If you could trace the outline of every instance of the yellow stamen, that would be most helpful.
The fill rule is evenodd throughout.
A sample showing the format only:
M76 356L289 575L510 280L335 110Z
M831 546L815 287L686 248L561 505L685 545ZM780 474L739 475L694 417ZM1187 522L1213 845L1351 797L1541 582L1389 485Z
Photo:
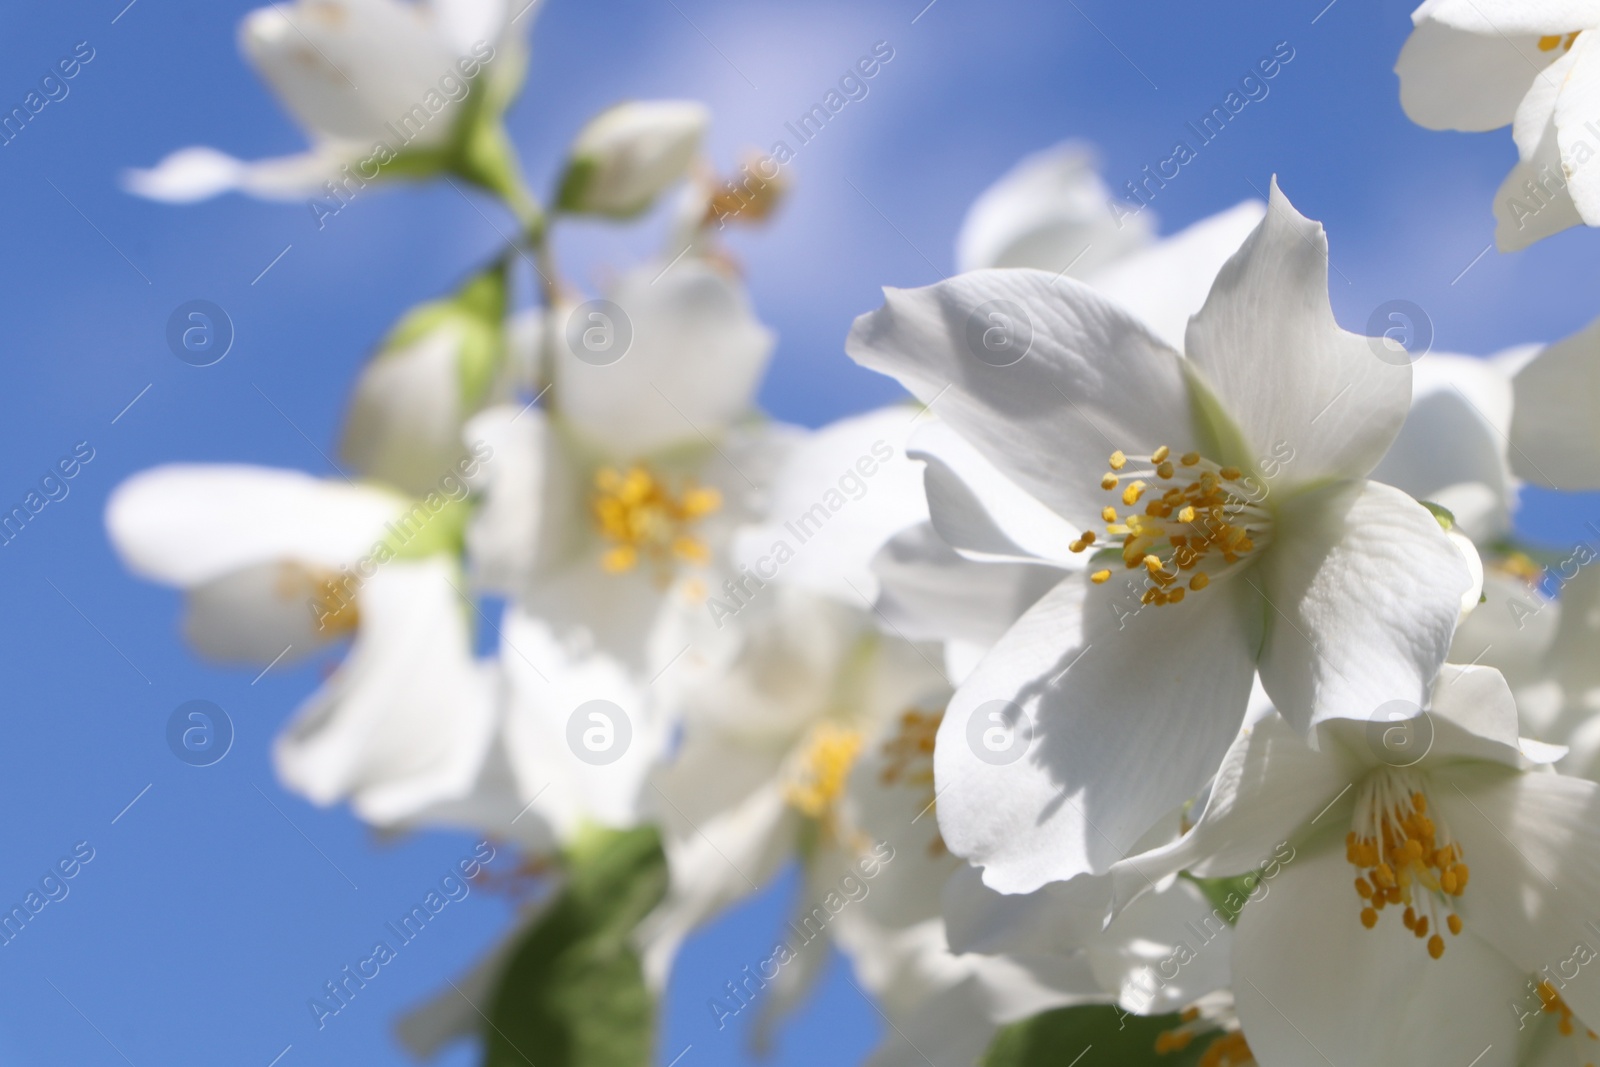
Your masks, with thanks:
M1102 569L1091 574L1091 581L1096 584L1103 584L1109 580L1113 573L1108 569Z
M721 508L722 496L715 488L688 484L676 495L646 467L636 465L624 471L609 466L596 471L590 508L601 540L610 543L599 559L602 569L613 574L628 572L647 559L658 568L666 568L674 561L704 565L712 555L707 545L691 533L691 526Z
M860 751L863 740L859 731L842 727L830 721L823 721L814 726L803 743L785 790L785 800L803 814L815 818L823 816L842 793L847 778Z
M1187 587L1189 591L1203 590L1214 576L1244 560L1270 539L1271 513L1233 484L1244 478L1239 468L1218 466L1194 452L1184 454L1175 466L1170 448L1161 446L1145 457L1114 453L1112 468L1100 481L1104 490L1117 491L1123 505L1135 509L1143 500L1143 507L1120 521L1116 506L1102 508L1106 537L1113 547L1120 547L1125 567L1132 569L1144 564L1156 589L1140 603L1160 605L1179 603L1185 598L1170 587L1182 572L1193 572ZM1160 482L1151 494L1151 478ZM1080 540L1072 548L1093 543Z
M1351 831L1346 835L1346 859L1363 873L1355 879L1355 892L1363 904L1358 916L1367 929L1376 927L1379 912L1388 904L1404 904L1401 925L1418 940L1425 942L1430 957L1440 959L1446 946L1440 931L1447 927L1454 936L1464 925L1455 907L1465 880L1458 875L1460 846L1450 838L1448 830L1430 817L1421 778L1408 770L1384 769L1371 772L1362 783Z
M1121 471L1125 466L1127 461L1125 455L1120 449L1112 453L1109 459L1109 464L1113 471Z

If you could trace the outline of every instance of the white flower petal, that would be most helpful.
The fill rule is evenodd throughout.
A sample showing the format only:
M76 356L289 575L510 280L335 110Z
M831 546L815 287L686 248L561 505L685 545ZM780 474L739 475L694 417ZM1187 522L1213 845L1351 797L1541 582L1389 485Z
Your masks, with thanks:
M1305 826L1336 822L1342 811L1348 819L1349 804L1336 808L1364 767L1342 749L1317 753L1281 718L1273 714L1262 720L1235 741L1212 786L1210 798L1193 830L1169 848L1174 860L1201 876L1231 876L1251 871L1274 859L1280 863L1295 861L1296 849L1287 843Z
M467 423L463 435L474 454L484 458L471 483L482 499L469 526L467 541L475 586L514 596L526 588L533 575L577 553L584 539L584 517L573 503L582 500L576 472L563 459L567 454L543 409L506 405L485 410Z
M1266 207L1259 200L1249 200L1206 218L1083 277L1086 282L1129 310L1167 344L1182 350L1189 318L1200 310L1221 268L1262 220Z
M1600 785L1586 780L1548 773L1512 773L1484 764L1461 764L1433 771L1432 801L1463 848L1463 860L1470 868L1470 880L1458 903L1468 931L1492 944L1529 974L1546 968L1568 980L1559 988L1562 996L1579 1016L1600 1019L1600 968L1567 966L1577 944L1595 946L1594 916L1600 913ZM1522 995L1522 978L1518 979L1515 996ZM1446 961L1457 945L1453 941L1447 950Z
M747 414L776 337L757 320L744 289L702 261L689 257L663 272L651 266L624 274L608 297L627 320L606 324L579 308L562 308L548 318L556 394L561 415L607 453L629 459L673 445L716 440L732 421ZM599 365L579 357L587 330L613 329L609 344L621 344L625 326L632 342L620 360Z
M1400 80L1400 101L1408 117L1425 128L1483 131L1499 128L1510 123L1539 66L1549 62L1549 54L1537 51L1538 34L1479 33L1455 27L1424 15L1425 6L1412 16L1416 26L1402 49L1395 68Z
M563 183L559 209L629 218L646 209L662 191L685 176L695 157L711 115L707 106L696 101L651 100L624 102L606 110L590 120L579 133L570 150L572 172Z
M928 519L920 466L906 457L906 442L913 430L914 411L899 405L838 421L806 436L790 451L774 477L765 506L768 521L740 530L735 545L735 560L749 566L759 579L797 585L858 605L877 596L879 588L870 563L884 543L899 530ZM791 548L794 557L781 565L772 561L779 542Z
M514 606L501 622L501 661L506 687L505 747L522 793L564 842L585 824L621 829L636 825L642 816L648 774L663 756L669 727L651 693L616 659L604 652L576 650L563 646L547 623ZM579 757L585 735L594 729L597 748L585 747L582 755L626 745L618 756L606 763ZM578 716L576 745L572 733L574 716Z
M1362 477L1381 459L1402 426L1410 399L1411 369L1379 359L1370 340L1342 330L1334 319L1328 296L1328 246L1322 226L1299 215L1273 181L1267 217L1219 274L1205 305L1190 323L1185 350L1256 453L1251 457L1227 457L1242 466L1286 443L1295 456L1284 468L1284 484L1306 484L1330 477Z
M1600 34L1588 32L1579 35L1571 49L1572 66L1562 82L1559 95L1555 102L1553 117L1562 158L1567 161L1563 169L1568 184L1567 189L1585 223L1600 226L1600 164L1591 163L1597 152L1597 133L1600 129ZM1546 76L1557 76L1554 64Z
M911 641L967 640L986 647L995 643L1029 608L1065 577L1068 571L1042 563L975 562L960 555L937 536L929 522L912 527L888 541L872 563L881 591L875 607L900 635Z
M1364 930L1358 918L1361 902L1352 888L1353 870L1338 847L1304 854L1283 867L1262 898L1246 906L1235 931L1234 991L1239 1017L1253 1053L1262 1064L1382 1065L1388 1067L1411 1063L1471 1063L1492 1047L1507 1053L1484 1062L1511 1064L1517 1041L1516 1019L1506 1002L1518 994L1526 976L1513 964L1468 932L1450 939L1443 960L1430 959L1423 942L1414 938L1391 909L1374 930Z
M332 572L318 572L289 562L268 562L233 570L189 587L183 626L185 637L201 655L226 663L265 664L280 660L289 664L350 633L347 621L355 616L339 615L330 626L327 616L343 606L338 598L356 585L327 587ZM353 594L359 604L359 591Z
M1429 19L1470 32L1486 35L1556 35L1595 27L1597 20L1593 6L1586 0L1427 0L1413 14L1414 22Z
M1155 219L1142 211L1119 220L1110 209L1112 195L1098 173L1098 162L1091 147L1071 140L1025 157L974 201L965 218L957 242L956 260L959 273L988 268L1028 267L1080 278L1149 242Z
M935 755L940 825L950 850L985 868L985 882L1003 893L1029 892L1046 883L1111 868L1161 818L1194 795L1215 772L1243 719L1252 681L1261 605L1244 582L1224 581L1180 603L1131 612L1120 582L1092 586L1086 576L1072 575L1032 607L960 688L943 722ZM1013 728L1015 745L1027 736L1014 711L1002 711L1009 700L1032 720L1033 741L1026 753L1007 765L987 762L982 730Z
M931 420L914 435L910 455L926 464L923 479L934 528L945 542L959 552L981 559L1025 559L1058 562L1076 559L1069 548L1081 532L1023 490L985 458L976 448L942 421Z
M356 384L341 437L340 455L354 470L419 496L438 489L442 478L456 476L456 463L463 453L461 378L458 361L461 339L456 325L447 324L402 349L382 352L364 366Z
M852 960L861 984L874 995L892 1031L868 1059L866 1067L925 1067L933 1056L939 1064L962 1065L979 1063L1000 1025L1066 1004L1104 1000L1083 960L1033 957L954 956L946 947L942 924L933 919L910 929L883 930L858 921L859 913L847 909L839 917L835 937Z
M397 139L385 124L399 121L415 107L429 120L433 117L424 100L429 91L444 102L437 83L442 76L455 73L456 52L416 6L385 0L335 0L313 3L302 1L289 7L279 4L250 12L238 31L242 50L305 129L315 136L364 142L374 138ZM423 123L415 137L422 144L439 144L450 136L451 123L444 118ZM457 105L447 102L446 113Z
M1372 478L1449 509L1456 518L1456 527L1478 544L1487 544L1509 533L1517 494L1508 459L1512 398L1509 376L1493 361L1455 355L1427 354L1415 363L1413 400L1403 428L1388 453L1372 472Z
M128 169L122 174L123 187L133 194L154 200L172 203L190 203L235 190L268 200L298 201L325 193L324 182L341 177L340 166L361 159L367 153L329 142L307 153L248 162L241 161L208 147L190 147L173 152L150 169Z
M1367 719L1391 701L1404 700L1423 707L1433 678L1449 647L1471 575L1461 553L1427 510L1394 488L1368 481L1314 491L1280 505L1274 539L1263 560L1241 578L1258 584L1269 606L1268 633L1260 654L1260 676L1278 711L1300 729L1329 716Z
M1032 270L978 271L915 290L885 289L886 306L855 321L846 349L857 362L895 377L1011 480L1063 518L1084 528L1095 524L1106 499L1099 483L1112 450L1146 455L1164 443L1179 453L1195 446L1189 390L1179 356L1101 295L1075 281ZM984 337L998 338L997 330L1005 334L1004 358L1030 340L1024 356L1004 367L982 361L977 352L993 359Z
M350 654L329 682L310 699L274 746L275 767L287 786L323 806L348 797L360 816L379 825L393 824L440 800L462 795L470 789L491 737L495 716L491 673L473 659L463 603L455 589L452 561L434 559L419 563L390 563L368 580L361 593L362 622Z
M524 30L534 22L543 9L543 3L538 0L462 0L431 0L430 10L442 35L460 55L466 55L475 43L493 44L505 33L513 18Z
M1496 221L1495 242L1501 252L1510 252L1525 248L1543 238L1584 223L1564 178L1557 135L1552 127L1538 139L1538 145L1533 156L1517 163L1497 191L1493 203L1493 210Z
M1536 155L1542 138L1555 135L1554 117L1579 57L1587 50L1588 39L1582 36L1575 47L1556 53L1557 57L1533 78L1531 86L1519 105L1512 125L1513 139L1523 160L1531 159Z
M1192 881L1176 879L1165 889L1143 895L1086 944L1086 953L1098 983L1114 995L1124 1010L1143 1015L1182 1011L1203 996L1229 986L1234 932L1226 913L1215 907Z
M127 567L141 576L186 588L253 565L283 560L332 569L355 561L387 535L384 524L402 513L403 501L395 495L375 489L315 478L299 472L252 466L171 464L139 473L117 487L106 506L107 533Z
M1545 348L1521 369L1513 381L1514 412L1512 417L1510 461L1517 475L1538 485L1568 490L1600 489L1600 387L1600 319L1575 334Z

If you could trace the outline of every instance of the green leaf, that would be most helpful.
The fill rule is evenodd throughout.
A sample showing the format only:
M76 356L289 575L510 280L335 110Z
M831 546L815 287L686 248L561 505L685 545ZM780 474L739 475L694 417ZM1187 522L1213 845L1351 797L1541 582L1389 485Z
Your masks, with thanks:
M491 1001L490 1025L485 1032L485 1067L644 1067L651 1059L655 1008L628 936L665 895L668 873L658 833L653 828L628 831L594 831L568 852L568 882L546 914L528 931L514 951Z
M1194 1067L1211 1041L1205 1033L1198 1036L1184 1050L1158 1054L1155 1049L1158 1036L1183 1024L1181 1015L1142 1016L1127 1014L1110 1005L1092 1005L1058 1009L1038 1015L1002 1029L984 1056L983 1067L1133 1067Z

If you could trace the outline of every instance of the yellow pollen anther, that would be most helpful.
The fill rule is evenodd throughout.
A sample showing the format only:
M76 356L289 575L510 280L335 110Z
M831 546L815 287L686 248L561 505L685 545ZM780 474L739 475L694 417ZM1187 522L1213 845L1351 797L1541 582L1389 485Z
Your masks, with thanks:
M1460 875L1460 846L1449 837L1449 830L1430 817L1421 777L1404 769L1384 769L1371 772L1362 784L1350 832L1346 836L1346 859L1361 872L1353 885L1363 905L1359 913L1362 924L1370 930L1376 926L1378 915L1387 904L1404 904L1401 925L1425 945L1431 958L1440 959L1446 946L1441 931L1447 927L1454 936L1464 925L1455 908L1465 881Z
M1120 471L1125 467L1127 460L1125 455L1120 449L1112 453L1109 459L1109 464L1113 471Z
M1096 584L1103 584L1109 580L1113 573L1108 569L1104 569L1094 572L1091 576L1091 581Z
M842 727L825 720L812 728L802 747L785 790L785 800L804 815L816 818L825 815L840 795L862 745L862 738L859 731Z
M1237 467L1221 467L1195 453L1185 454L1175 466L1170 448L1161 445L1147 458L1118 451L1113 456L1115 469L1102 477L1102 488L1119 494L1122 505L1135 510L1119 520L1118 507L1104 506L1105 542L1121 550L1124 565L1131 570L1145 564L1154 588L1145 590L1140 603L1159 605L1181 603L1185 596L1172 586L1186 573L1188 591L1199 591L1270 541L1272 513L1249 495L1246 487L1232 484L1242 477ZM1089 543L1081 538L1071 545L1076 552Z
M675 560L699 564L710 559L710 549L690 532L693 525L722 506L721 492L713 488L688 484L676 495L645 466L633 466L624 472L609 466L596 471L591 509L601 539L611 544L600 557L601 568L609 573L621 573L634 569L644 558L661 568Z

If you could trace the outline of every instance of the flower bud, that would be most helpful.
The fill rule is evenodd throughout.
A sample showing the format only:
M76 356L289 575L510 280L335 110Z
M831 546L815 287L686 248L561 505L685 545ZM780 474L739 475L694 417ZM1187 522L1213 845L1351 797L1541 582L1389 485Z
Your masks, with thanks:
M691 101L645 101L620 104L600 114L585 126L574 143L557 199L557 210L567 213L600 215L620 219L633 217L648 209L662 191L684 177L694 158L710 116L704 105Z
M359 375L339 448L343 459L358 472L419 497L437 488L441 479L451 474L464 451L461 426L486 403L505 352L506 278L499 266L471 278L454 296L416 306L401 319Z

